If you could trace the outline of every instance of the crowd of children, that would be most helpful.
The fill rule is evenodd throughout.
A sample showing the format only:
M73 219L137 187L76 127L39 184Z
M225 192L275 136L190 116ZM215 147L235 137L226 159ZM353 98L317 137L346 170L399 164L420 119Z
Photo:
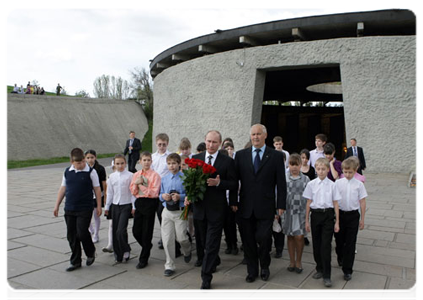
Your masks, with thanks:
M95 259L95 244L99 239L98 235L102 210L109 221L108 245L101 250L114 254L115 263L127 262L131 256L131 248L128 242L128 219L133 218L132 234L141 247L141 251L136 268L141 269L147 267L151 251L155 218L159 219L161 230L160 249L164 249L166 257L164 276L172 276L176 271L175 258L182 255L186 264L192 259L192 239L196 238L197 261L194 266L201 266L204 254L190 209L187 221L179 218L184 207L185 189L181 177L187 166L184 159L192 157L190 139L183 138L176 153L168 152L169 136L161 132L155 139L157 149L156 153L142 152L139 161L142 169L136 173L128 172L126 158L123 154L116 154L112 161L113 171L107 179L105 168L98 163L95 150L83 151L77 147L71 151L71 166L65 170L53 214L57 217L60 203L66 197L64 212L67 229L67 237L71 250L70 266L65 271L72 271L81 267L81 242L87 258L86 264L91 265ZM281 136L273 139L275 149L284 153L286 176L287 190L286 209L282 216L275 214L275 223L280 226L274 235L276 252L275 257L280 259L286 235L290 262L286 270L300 274L303 270L302 257L304 246L309 244L306 233L311 232L315 268L314 279L322 279L326 287L331 287L331 242L335 236L337 261L343 272L346 282L352 278L358 229L363 229L367 194L364 185L364 176L357 173L359 162L356 157L349 157L342 162L335 159L335 147L323 133L315 136L316 150L302 149L299 154L285 152ZM224 253L235 255L239 254L237 227L237 215L229 206L224 225L224 231L227 248ZM233 141L229 138L223 141L220 152L234 159L236 154ZM197 152L205 151L205 146L203 142L197 146Z

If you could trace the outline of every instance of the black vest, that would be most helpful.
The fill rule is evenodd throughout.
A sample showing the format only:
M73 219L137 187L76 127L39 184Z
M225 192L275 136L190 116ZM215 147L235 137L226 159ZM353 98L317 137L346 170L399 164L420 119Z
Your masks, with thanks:
M66 180L66 193L65 210L74 211L91 211L94 209L93 200L93 192L92 181L90 175L93 169L91 167L89 172L81 172L69 171L69 166L65 171L64 175Z

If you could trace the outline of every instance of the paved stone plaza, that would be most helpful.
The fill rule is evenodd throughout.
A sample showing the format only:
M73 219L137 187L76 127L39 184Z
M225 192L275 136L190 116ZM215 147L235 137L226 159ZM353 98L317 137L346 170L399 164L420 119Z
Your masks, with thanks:
M160 228L157 220L154 233L152 254L147 267L141 270L136 269L140 247L132 235L132 220L129 226L129 234L132 251L130 260L126 263L115 265L113 255L101 252L101 248L107 244L107 220L102 219L99 243L97 245L97 258L92 266L86 268L84 260L82 268L70 273L64 271L69 265L70 251L66 236L66 230L63 214L63 202L58 219L53 216L53 210L64 169L67 163L47 166L12 170L8 170L7 253L7 276L9 285L15 290L56 289L199 289L201 283L200 268L194 266L196 256L194 250L192 261L187 265L180 256L176 261L177 267L176 274L169 278L163 276L165 257L165 252L156 246L160 236ZM344 281L341 269L337 266L334 249L332 259L332 290L339 289L399 289L403 290L413 287L416 280L416 189L407 187L408 174L365 174L367 178L366 186L368 193L365 230L359 232L356 258L353 279L348 282ZM243 251L236 256L224 254L226 246L222 238L221 264L217 269L212 282L212 289L326 289L321 281L312 278L315 265L313 261L311 245L304 248L303 265L304 270L302 274L291 273L286 270L290 260L285 246L282 259L272 258L270 279L266 282L259 279L252 283L245 282L246 266L242 265ZM105 166L110 166L110 159L104 159L100 162ZM106 167L107 172L110 173L110 167Z

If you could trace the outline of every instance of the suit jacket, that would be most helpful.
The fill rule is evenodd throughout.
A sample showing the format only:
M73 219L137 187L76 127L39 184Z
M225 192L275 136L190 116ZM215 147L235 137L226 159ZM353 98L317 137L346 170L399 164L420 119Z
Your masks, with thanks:
M286 197L287 193L286 188L285 169L283 157L282 153L267 146L263 155L257 174L255 174L252 158L252 147L238 151L235 160L235 166L238 178L241 185L239 199L239 203L231 202L230 205L238 205L239 210L243 218L250 218L253 214L258 219L273 219L276 213L276 209L286 209Z
M228 156L218 153L213 166L218 170L209 177L215 179L218 174L220 177L220 182L219 186L207 186L204 198L202 201L193 202L193 215L194 219L201 220L207 219L209 221L223 220L225 216L228 206L226 192L227 190L231 190L232 192L230 197L236 197L236 190L237 182L234 164L234 160ZM205 162L205 152L193 156L192 158L199 159Z
M358 169L366 169L366 164L364 156L363 149L361 147L357 147L358 158L360 162L360 168ZM352 147L350 147L347 149L347 153L345 158L347 158L351 156L353 156L353 151Z
M135 138L134 139L132 146L133 148L131 154L133 159L138 160L140 156L140 151L142 147L141 142L139 139ZM125 156L128 152L129 154L130 139L128 139L124 150L124 154Z

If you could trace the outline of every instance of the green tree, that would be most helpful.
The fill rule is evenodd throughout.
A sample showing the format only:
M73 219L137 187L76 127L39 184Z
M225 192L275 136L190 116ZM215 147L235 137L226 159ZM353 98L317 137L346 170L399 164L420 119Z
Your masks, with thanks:
M77 97L90 98L90 97L89 93L84 90L80 90L76 92L75 95Z
M135 67L130 73L131 77L130 88L132 97L141 103L143 107L146 116L148 120L153 120L153 108L154 104L153 89L153 82L151 77L148 71L144 68L139 68Z

